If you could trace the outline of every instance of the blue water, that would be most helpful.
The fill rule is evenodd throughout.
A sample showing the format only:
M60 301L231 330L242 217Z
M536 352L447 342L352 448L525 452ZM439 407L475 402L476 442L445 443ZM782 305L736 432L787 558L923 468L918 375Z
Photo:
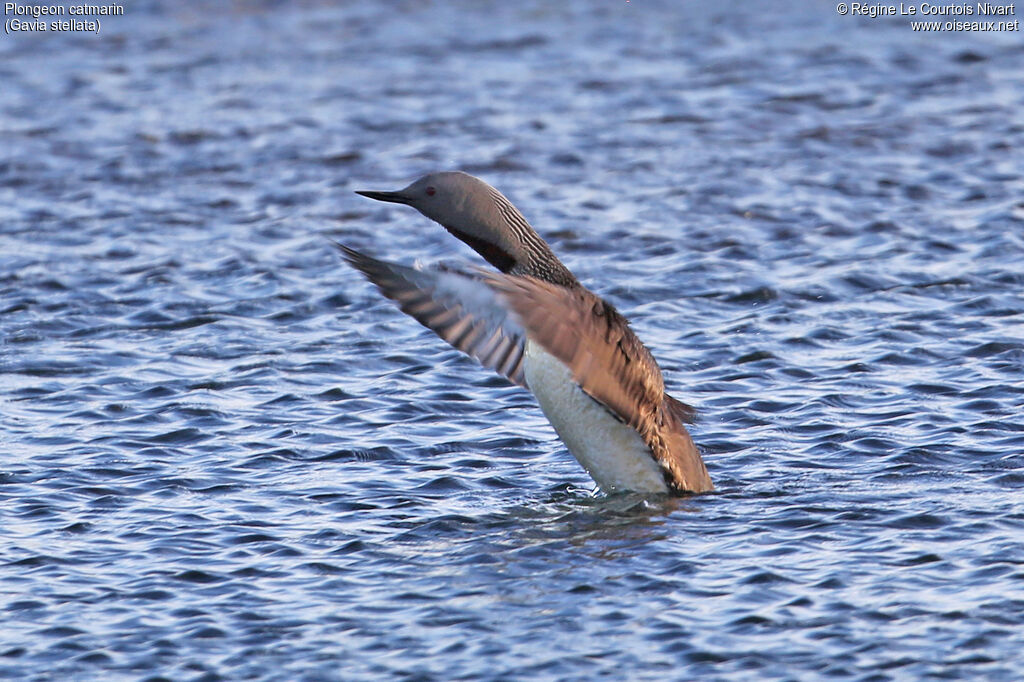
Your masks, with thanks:
M1020 32L916 34L903 18L842 17L821 2L580 2L564 3L133 3L95 35L21 34L0 39L0 678L23 680L683 679L792 680L1024 679L1024 41ZM392 261L478 263L474 253L413 211L356 197L352 189L396 189L425 171L455 167L477 174L507 193L586 285L615 302L662 363L670 392L702 410L694 431L718 491L684 499L591 496L592 482L559 443L530 396L448 349L340 262L332 238Z

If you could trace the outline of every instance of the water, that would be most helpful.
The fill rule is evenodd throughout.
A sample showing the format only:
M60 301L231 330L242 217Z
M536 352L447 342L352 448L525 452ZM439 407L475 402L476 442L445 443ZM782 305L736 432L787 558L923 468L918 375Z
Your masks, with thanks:
M1021 679L1024 675L1024 381L1024 44L1019 33L913 34L904 18L841 17L822 2L716 3L351 3L134 3L93 36L19 34L0 38L0 443L0 675L12 679L334 680L347 679ZM675 500L590 496L591 481L556 440L531 398L448 349L342 264L328 237L391 260L479 262L472 252L410 209L363 200L352 189L395 189L427 169L465 168L504 190L584 282L619 305L662 363L672 393L702 409L695 433L718 489L713 495Z

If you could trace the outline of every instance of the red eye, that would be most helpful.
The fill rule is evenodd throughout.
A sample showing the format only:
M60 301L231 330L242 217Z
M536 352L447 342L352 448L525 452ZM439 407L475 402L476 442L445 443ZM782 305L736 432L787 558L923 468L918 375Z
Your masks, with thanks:
M436 192L436 189L432 186L428 186L425 190L426 194L429 196L434 196Z

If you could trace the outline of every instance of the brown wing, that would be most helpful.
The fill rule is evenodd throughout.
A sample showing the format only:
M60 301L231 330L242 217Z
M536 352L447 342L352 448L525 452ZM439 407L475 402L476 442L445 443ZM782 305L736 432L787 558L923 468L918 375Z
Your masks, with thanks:
M676 399L666 393L665 398L666 407L681 423L694 424L697 422L697 410L692 406Z
M613 307L582 287L569 289L528 277L489 275L487 280L504 298L517 315L530 336L551 354L567 364L576 380L587 393L603 404L624 422L635 428L648 422L663 401L664 387L661 372L652 356Z
M682 424L696 413L692 408L666 395L661 372L654 358L630 328L627 322L612 306L582 287L565 288L529 277L486 274L485 278L516 314L529 337L568 366L583 391L605 406L621 420L634 428L651 448L653 455L665 471L670 486L681 491L701 492L712 489L710 478L697 450Z
M497 299L495 292L477 277L449 270L420 270L375 259L338 243L346 260L376 285L385 296L397 302L401 309L456 348L501 374L514 383L527 388L523 370L525 331Z
M698 450L688 432L678 421L669 420L661 430L658 445L651 447L663 468L669 472L666 478L674 489L680 492L707 492L714 489L710 476Z

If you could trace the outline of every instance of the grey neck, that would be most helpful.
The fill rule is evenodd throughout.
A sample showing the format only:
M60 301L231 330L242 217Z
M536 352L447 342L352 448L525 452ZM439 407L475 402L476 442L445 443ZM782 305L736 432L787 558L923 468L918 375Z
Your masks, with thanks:
M493 263L500 269L513 275L528 276L569 288L579 286L578 281L568 268L557 258L549 246L532 227L517 209L499 192L491 188L492 197L503 221L516 245L516 256L510 267L503 267L497 263Z

